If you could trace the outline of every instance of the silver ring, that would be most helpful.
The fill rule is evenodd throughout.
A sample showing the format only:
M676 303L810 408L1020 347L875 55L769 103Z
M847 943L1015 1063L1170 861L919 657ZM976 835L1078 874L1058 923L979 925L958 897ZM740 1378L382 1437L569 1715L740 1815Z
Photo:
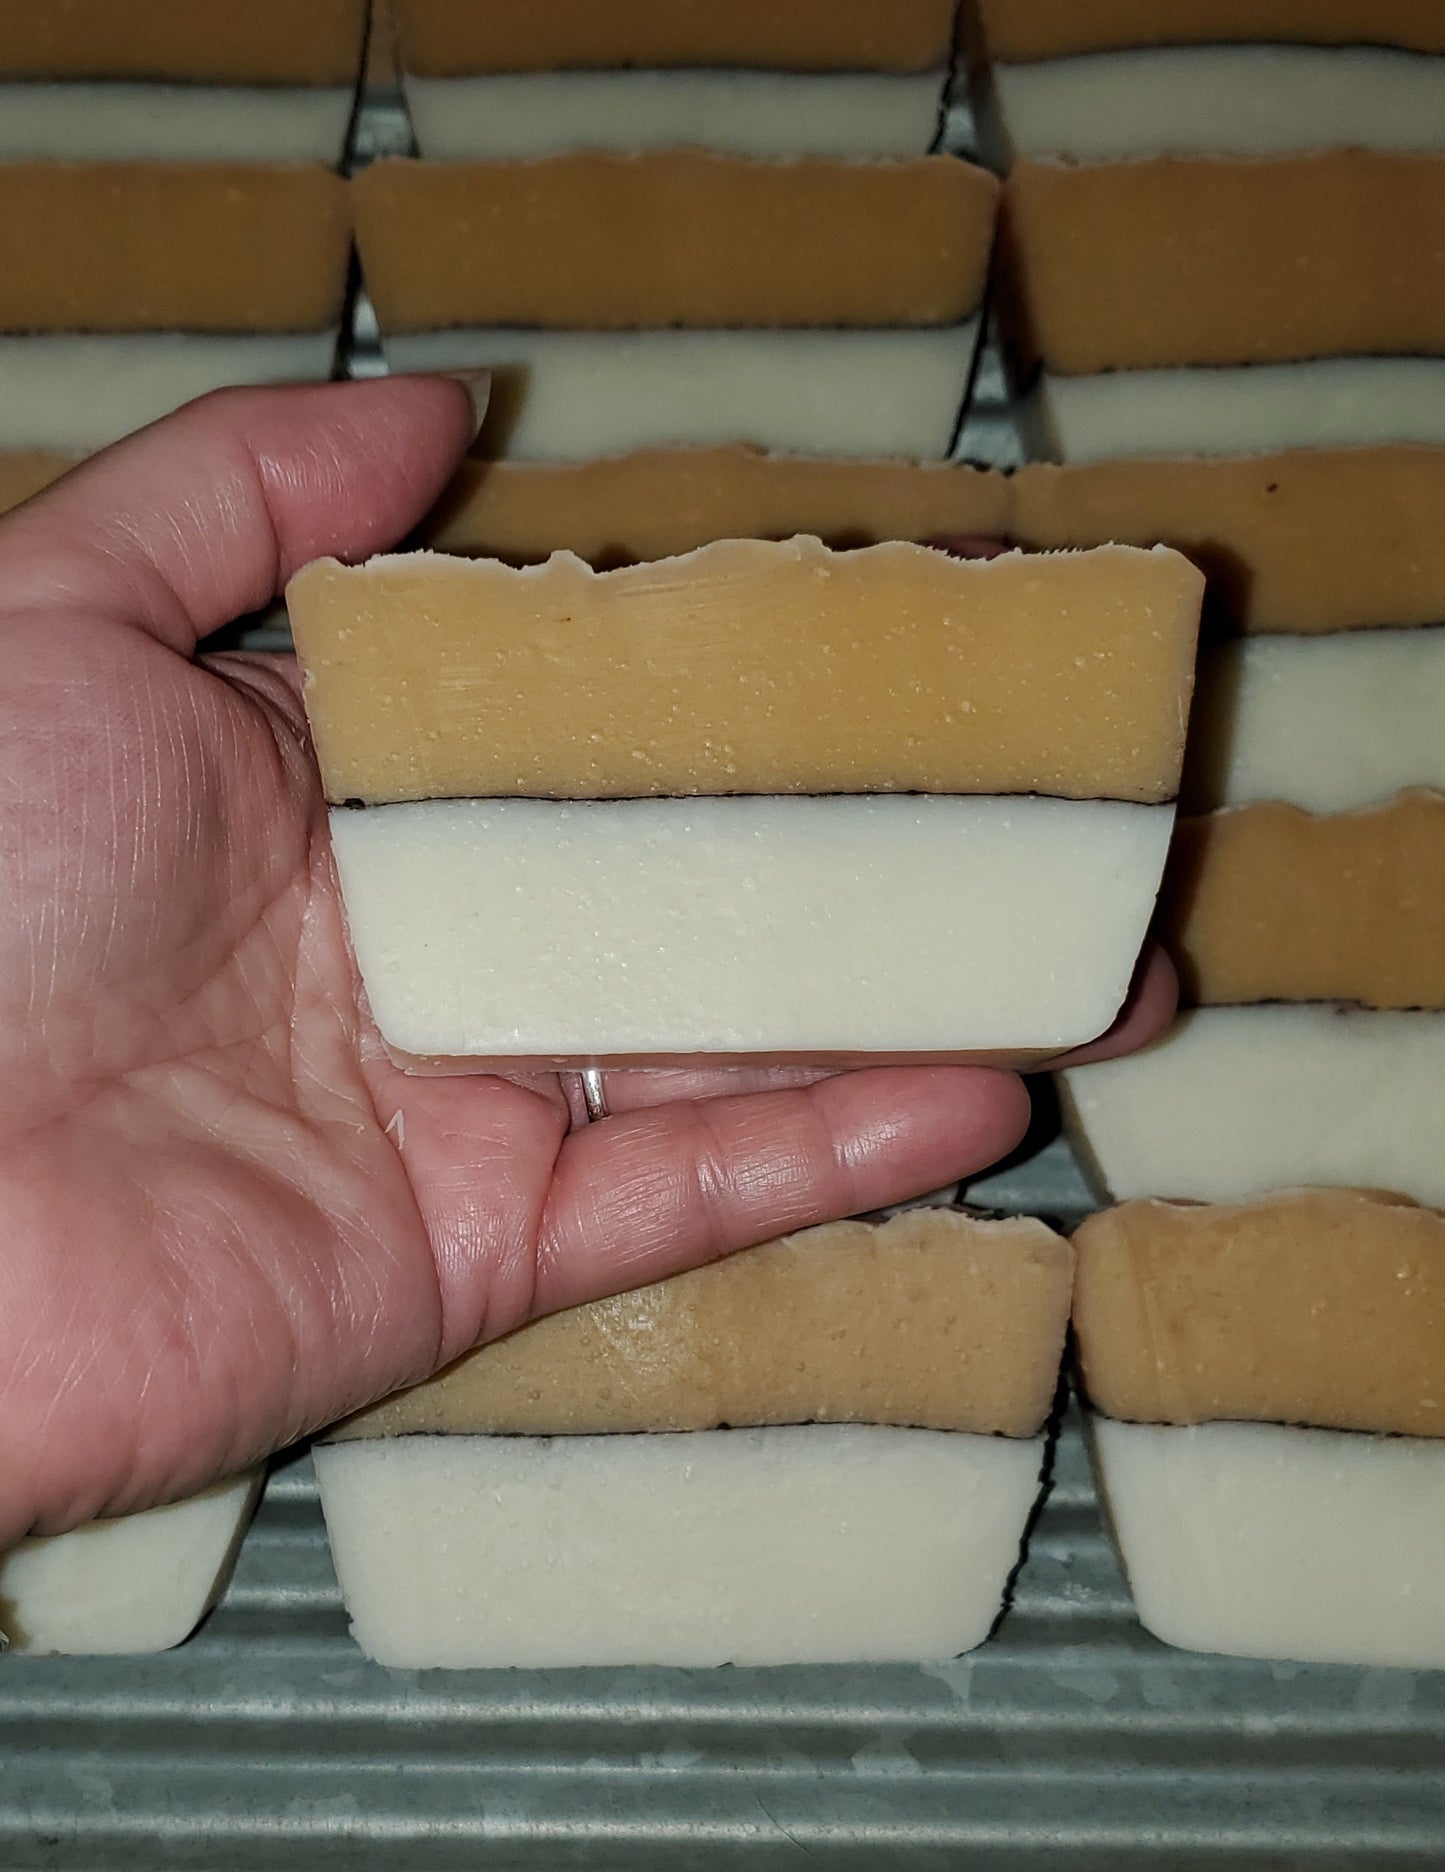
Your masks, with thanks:
M584 1099L589 1123L601 1121L609 1117L601 1070L593 1068L583 1070L580 1075Z

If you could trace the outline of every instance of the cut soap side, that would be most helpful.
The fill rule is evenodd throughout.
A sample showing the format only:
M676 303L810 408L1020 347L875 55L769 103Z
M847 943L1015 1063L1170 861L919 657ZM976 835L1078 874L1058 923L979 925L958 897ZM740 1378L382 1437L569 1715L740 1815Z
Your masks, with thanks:
M1203 1008L1183 1013L1170 1031L1135 1056L1071 1069L1059 1079L1066 1128L1095 1186L1114 1201L1150 1196L1221 1202L1297 1185L1355 1186L1399 1191L1423 1203L1445 1207L1445 1016L1437 1012L1375 1011L1306 1004Z
M1445 1439L1369 1436L1275 1424L1218 1423L1185 1427L1121 1423L1095 1416L1092 1431L1097 1476L1142 1624L1166 1643L1182 1648L1230 1655L1364 1666L1445 1667Z
M61 1535L24 1540L0 1558L0 1626L14 1651L73 1655L141 1654L166 1650L182 1642L216 1602L227 1583L236 1552L260 1490L259 1472L226 1481L189 1500L86 1526Z
M983 1220L955 1210L908 1209L881 1223L850 1221L828 1224L749 1249L693 1271L533 1322L468 1354L439 1375L358 1414L332 1433L334 1439L440 1433L545 1435L708 1430L724 1426L851 1421L1024 1437L1040 1432L1053 1405L1070 1306L1073 1260L1067 1242L1035 1219Z
M784 452L942 461L952 445L977 349L981 323L976 316L952 325L911 329L747 329L580 332L470 327L424 332L382 332L385 357L392 372L490 367L493 393L481 439L488 452L526 461L583 461L632 449L726 444L741 441Z
M624 801L450 800L333 811L331 829L352 941L374 1017L389 1048L409 1066L472 1070L481 1059L512 1064L664 1063L698 1054L807 1060L978 1056L1008 1059L1067 1049L1104 1032L1122 1004L1153 904L1173 819L1172 807L1023 797L877 795L830 798L637 799Z
M558 1438L433 1436L360 1441L319 1447L314 1456L332 1550L356 1640L368 1655L398 1667L763 1664L943 1659L980 1644L998 1615L1040 1481L1043 1439L1015 1440L873 1425L801 1426L654 1435Z
M1025 400L1023 420L1035 453L1054 461L1083 464L1143 457L1213 457L1301 450L1379 447L1393 443L1438 446L1445 443L1445 358L1403 357L1335 357L1297 362L1122 370L1071 376L1045 370Z
M293 577L287 595L327 798L382 803L504 795L584 799L693 794L1044 793L1077 798L1167 802L1177 793L1203 579L1179 554L1114 547L1079 555L970 562L901 542L836 554L805 537L786 542L721 541L681 558L599 574L568 554L524 570L427 554L379 558L358 569L318 560Z
M1231 1205L1135 1201L1090 1217L1075 1231L1074 1337L1083 1386L1091 1406L1114 1419L1173 1424L1256 1420L1411 1436L1445 1436L1445 1215L1361 1190L1304 1189Z

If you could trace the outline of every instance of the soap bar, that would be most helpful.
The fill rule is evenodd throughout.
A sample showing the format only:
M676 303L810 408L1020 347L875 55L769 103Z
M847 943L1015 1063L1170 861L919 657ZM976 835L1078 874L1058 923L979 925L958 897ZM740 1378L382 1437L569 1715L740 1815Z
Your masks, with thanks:
M1262 160L1174 159L1081 166L1023 161L1012 171L1005 189L1003 226L1017 348L1055 373L1080 374L1130 368L1282 362L1344 355L1439 354L1445 346L1445 156L1334 152Z
M1361 1190L1310 1189L1228 1206L1138 1201L1089 1217L1074 1234L1078 1259L1072 1324L1083 1383L1091 1405L1115 1419L1178 1424L1257 1419L1410 1436L1445 1436L1445 1215Z
M1038 1489L1044 1439L1009 1439L870 1425L790 1426L656 1435L546 1438L446 1436L380 1439L321 1446L314 1457L333 1555L355 1638L369 1656L399 1668L614 1665L697 1666L945 1659L982 1642L997 1617Z
M1299 451L1247 459L1120 461L1072 467L1025 465L1010 480L1009 530L1016 543L1031 548L1092 547L1111 540L1143 546L1164 542L1186 553L1208 576L1207 612L1234 629L1263 632L1352 631L1367 626L1438 624L1445 616L1445 448L1395 447Z
M523 571L423 554L379 559L360 569L320 560L293 578L287 596L328 800L377 802L510 795L589 799L706 793L1031 792L1163 803L1177 791L1202 578L1180 555L1120 548L1050 559L1012 555L980 564L900 542L836 554L805 538L783 543L723 541L682 558L598 575L568 554Z
M1275 1424L1218 1423L1185 1427L1129 1424L1098 1417L1092 1429L1098 1477L1140 1619L1159 1639L1184 1649L1305 1662L1428 1669L1445 1667L1445 1439L1376 1436Z
M661 327L927 326L956 324L978 312L985 280L999 187L987 172L949 156L895 162L751 161L692 149L638 154L583 152L524 162L431 164L391 158L369 165L351 184L357 239L368 288L383 332L492 325L592 330Z
M952 55L954 0L792 0L783 8L767 0L732 0L724 7L693 0L611 0L604 9L591 0L496 0L394 0L401 49L408 70L433 75L635 66L688 68L753 67L797 71L919 71L946 64Z
M1445 1207L1445 1016L1438 1012L1372 1011L1324 1003L1246 1005L1186 1011L1169 1032L1135 1056L1072 1069L1060 1075L1060 1095L1067 1132L1094 1188L1113 1201L1151 1195L1228 1202L1273 1189L1303 1185L1354 1185L1398 1191L1424 1203Z
M991 1222L944 1209L905 1210L882 1224L840 1221L762 1245L683 1275L544 1319L463 1357L441 1375L359 1414L331 1435L335 1439L445 1432L537 1435L706 1430L728 1426L856 1421L1019 1437L1037 1436L1052 1409L1070 1304L1073 1259L1067 1243L1044 1224L1028 1218Z
M989 99L1001 146L1011 157L1056 158L1088 163L1169 155L1249 157L1336 148L1423 152L1438 149L1445 112L1445 59L1371 45L1206 45L1121 50L992 67Z
M76 463L79 457L50 451L27 450L0 453L0 514L9 511L51 484Z
M1413 789L1385 806L1318 818L1287 805L1261 804L1181 820L1160 900L1160 932L1180 968L1182 992L1195 1004L1340 1000L1377 1008L1445 1008L1445 795Z
M365 0L310 0L302 10L277 0L228 9L181 0L137 0L121 9L100 0L6 0L0 43L0 159L31 159L340 162L354 104L368 14Z
M1115 371L1073 377L1044 370L1023 400L1020 415L1032 452L1049 460L1084 464L1133 457L1260 455L1287 450L1345 449L1405 443L1437 447L1445 442L1445 358L1433 357L1339 357L1289 363Z
M444 331L383 333L383 351L392 372L490 367L492 392L480 445L485 453L532 461L585 460L640 448L714 445L742 440L783 452L943 461L953 443L978 341L978 316L958 324L931 328L862 329L563 331L465 326Z
M170 331L205 333L309 333L336 327L344 304L349 243L346 184L321 166L140 163L83 164L35 162L0 167L0 333L124 333Z
M61 1535L26 1539L0 1557L0 1627L13 1651L75 1655L136 1654L163 1651L183 1642L223 1592L260 1489L259 1472L221 1483L189 1500L85 1526Z
M578 463L467 460L419 530L419 542L436 550L498 557L513 564L535 563L562 549L602 568L664 558L722 539L782 539L809 533L838 548L889 540L919 541L966 536L1000 539L1008 520L1009 482L1002 474L955 464L847 460L777 455L735 445L708 449L655 449ZM1445 548L1441 548L1441 616L1445 616ZM1440 498L1445 501L1445 455L1440 458Z
M1213 647L1202 657L1192 712L1183 793L1186 811L1275 800L1318 814L1337 814L1386 802L1406 787L1445 789L1445 628L1349 631L1322 638L1264 636Z
M247 0L244 7L197 5L194 0L132 0L123 9L106 0L5 0L4 30L0 37L0 79L52 80L86 78L114 80L191 81L223 85L330 85L351 82L356 75L366 10L364 0L309 0L299 9L292 0Z
M686 1063L695 1055L847 1065L907 1059L1020 1061L1078 1046L1107 1029L1124 1000L1155 897L1173 822L1173 807L1090 799L852 794L839 797L650 798L604 801L442 799L332 812L331 834L354 951L381 1036L404 1067L440 1071Z
M1445 16L1415 0L1192 0L1033 0L975 0L989 56L999 60L1029 60L1139 46L1242 42L1394 46L1424 52L1445 52Z

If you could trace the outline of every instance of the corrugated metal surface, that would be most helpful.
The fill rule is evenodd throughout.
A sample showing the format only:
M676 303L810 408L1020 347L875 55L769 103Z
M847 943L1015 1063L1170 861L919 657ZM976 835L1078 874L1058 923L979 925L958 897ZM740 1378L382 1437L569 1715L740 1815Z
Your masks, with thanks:
M973 1656L930 1668L394 1674L362 1660L348 1639L306 1456L278 1466L222 1607L182 1650L154 1659L0 1659L0 1865L11 1868L293 1867L453 1872L461 1868L746 1868L751 1872L815 1864L848 1872L969 1867L970 1872L1344 1871L1445 1865L1445 1675L1264 1665L1172 1653L1139 1630L1101 1524L1076 1423L1065 1422L1051 1486L1000 1634ZM1073 1221L1088 1204L1076 1170L1056 1140L972 1187L973 1200ZM965 453L1001 462L1015 458L997 358L987 359ZM396 146L398 118L383 106L362 124L370 148Z

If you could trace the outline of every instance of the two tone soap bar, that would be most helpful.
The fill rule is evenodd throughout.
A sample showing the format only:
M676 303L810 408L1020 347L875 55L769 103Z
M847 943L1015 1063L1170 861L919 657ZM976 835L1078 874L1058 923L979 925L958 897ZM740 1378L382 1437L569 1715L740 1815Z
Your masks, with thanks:
M1082 1383L1090 1403L1096 1472L1141 1619L1160 1639L1186 1649L1310 1662L1445 1668L1445 1216L1360 1190L1307 1190L1221 1208L1139 1201L1089 1219L1074 1235L1077 1263L1073 1326Z
M0 165L0 449L82 451L102 446L209 390L232 384L326 378L334 362L346 295L351 233L344 182L320 166L274 164L37 162Z
M585 0L494 0L395 0L405 99L419 151L427 158L516 158L579 148L635 149L691 145L750 155L908 156L926 152L937 138L952 60L954 0L794 0L784 8L765 0L735 0L727 6L680 5L674 0L629 0L600 7Z
M7 0L0 16L0 159L153 160L340 163L354 110L367 20L367 0L246 0L242 6L199 5L196 0L63 0Z
M1005 187L1002 255L1007 331L1020 384L1029 389L1033 452L1057 460L1256 453L1297 447L1445 441L1445 155L1338 150L1302 156L1252 159L1180 158L1081 165L1029 160L1017 164Z
M1178 554L1131 550L971 563L900 542L838 554L805 537L787 542L723 541L684 557L600 574L566 553L524 570L424 554L306 568L287 591L353 945L376 1022L391 1052L412 1068L659 1063L706 1056L832 1061L1027 1057L1064 1050L1104 1030L1122 1002L1150 913L1174 816L1202 579Z
M1005 164L1018 156L1094 162L1174 155L1268 156L1330 147L1387 150L1432 150L1441 147L1445 110L1445 18L1436 7L1409 0L1125 0L978 0L977 103L990 150Z
M973 365L995 217L998 184L986 172L948 156L896 162L756 161L684 149L631 155L585 152L529 161L482 163L375 162L352 184L357 243L389 366L397 371L489 365L495 370L486 452L575 460L643 446L741 441L820 454L941 458L949 451Z
M1284 804L1255 804L1182 821L1162 899L1161 934L1180 963L1186 1011L1170 1032L1130 1059L1079 1068L1061 1075L1066 1123L1098 1187L1115 1198L1151 1195L1223 1200L1292 1184L1355 1185L1399 1191L1431 1204L1445 1200L1445 814L1445 794L1420 788L1368 809L1318 816Z
M997 1617L1037 1494L1073 1284L1070 1246L1035 1220L983 1222L952 1211L919 1210L882 1224L836 1223L752 1249L712 1266L538 1322L466 1356L438 1377L351 1420L314 1454L328 1531L355 1638L369 1655L396 1666L781 1663L946 1658L981 1643Z

